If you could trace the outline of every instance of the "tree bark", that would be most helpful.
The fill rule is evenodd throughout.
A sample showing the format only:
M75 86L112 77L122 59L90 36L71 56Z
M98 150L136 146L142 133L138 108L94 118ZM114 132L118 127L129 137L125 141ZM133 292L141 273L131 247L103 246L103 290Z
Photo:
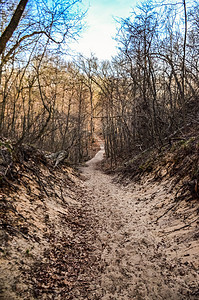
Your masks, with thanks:
M26 6L28 2L28 0L20 0L20 1L14 13L10 22L3 33L0 38L0 55L2 54L6 47L6 45L12 36L17 27L19 23Z
M182 70L182 109L184 125L186 124L186 116L185 99L185 67L186 51L187 33L188 26L187 25L187 15L186 2L187 1L183 0L184 12L184 20L185 24L184 31L184 35L183 52Z

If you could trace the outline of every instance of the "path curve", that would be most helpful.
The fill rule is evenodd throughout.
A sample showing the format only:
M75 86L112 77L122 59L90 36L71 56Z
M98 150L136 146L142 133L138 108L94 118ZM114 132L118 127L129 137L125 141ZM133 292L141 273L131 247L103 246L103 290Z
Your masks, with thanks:
M158 225L154 223L154 216L158 205L173 195L168 195L168 186L164 183L158 185L147 182L141 186L141 185L132 184L127 187L123 187L117 184L113 183L111 176L103 173L99 170L95 168L97 162L103 159L104 151L104 145L100 139L100 145L101 149L94 158L87 162L86 167L81 169L86 179L84 183L91 201L92 208L99 220L98 233L98 237L95 242L96 249L101 250L101 255L102 273L100 277L99 285L91 287L93 291L89 299L94 299L109 300L107 299L124 300L134 299L141 300L155 300L162 299L167 300L199 299L191 291L197 287L199 277L197 272L191 268L189 262L179 258L178 251L178 243L174 239L170 239L162 235L162 225Z

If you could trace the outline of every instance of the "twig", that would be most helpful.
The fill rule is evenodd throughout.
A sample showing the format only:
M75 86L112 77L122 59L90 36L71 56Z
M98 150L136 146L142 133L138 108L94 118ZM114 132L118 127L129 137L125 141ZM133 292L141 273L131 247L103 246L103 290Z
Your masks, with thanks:
M155 223L164 216L170 211L178 205L180 200L180 196L177 197L178 194L181 189L183 189L183 191L180 193L183 194L181 193L185 191L184 190L186 186L188 184L184 183L176 192L174 200L178 202L173 205L168 209L160 216L156 219Z
M17 191L18 187L17 189L17 186L16 186L9 181L6 177L6 176L3 175L3 179L2 177L3 181L4 181L16 191Z
M33 168L30 167L25 164L23 165L28 169L33 172L33 173L37 179L35 179L36 181L43 190L47 196L48 198L49 196L49 195L44 186L44 185L41 180L40 177Z
M5 171L4 177L5 176L6 176L8 172L8 171L11 167L13 163L11 162L7 167Z
M62 201L66 202L65 201L63 194L63 190L60 184L59 188L60 186L61 197Z
M177 228L173 230L166 232L163 233L165 234L169 234L180 230L188 227L199 219L199 217L197 217L197 218L188 224L185 225L179 228Z
M22 214L17 211L15 207L11 205L11 206L6 208L10 209L14 212L19 216L22 218L26 221L27 221L27 220Z
M4 227L9 229L9 228L14 231L21 234L24 238L28 240L28 237L26 236L20 231L16 229L10 225L8 224L3 223L1 224L0 225L2 227ZM34 238L29 234L26 235L31 236L29 237Z
M179 204L177 203L176 203L173 205L168 209L160 216L156 219L155 223L157 223L159 219L160 219L164 216L171 210L176 206Z

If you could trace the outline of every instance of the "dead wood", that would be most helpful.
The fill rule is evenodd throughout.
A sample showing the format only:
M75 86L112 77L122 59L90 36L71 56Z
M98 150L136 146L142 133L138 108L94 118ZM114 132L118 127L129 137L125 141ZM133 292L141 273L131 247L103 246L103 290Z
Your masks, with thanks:
M194 223L198 221L199 219L199 217L197 217L197 218L190 222L190 223L183 226L179 228L177 228L173 230L166 232L164 232L164 234L168 234L181 230L186 228L190 226Z
M60 151L58 151L58 152L46 155L46 159L47 158L53 161L54 165L54 167L56 167L65 160L68 156L68 152L64 150Z

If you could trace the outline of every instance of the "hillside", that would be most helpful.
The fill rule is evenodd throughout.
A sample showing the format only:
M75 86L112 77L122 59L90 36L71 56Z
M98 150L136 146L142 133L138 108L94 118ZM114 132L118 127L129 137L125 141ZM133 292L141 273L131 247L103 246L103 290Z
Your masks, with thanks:
M10 1L0 0L0 249L0 300L83 300L199 300L199 75L199 1L109 1L54 0L50 1L20 0Z
M89 208L86 191L80 186L77 174L72 168L65 166L54 168L53 162L46 159L43 153L29 146L14 147L6 141L1 142L1 183L0 212L1 218L0 233L0 299L8 300L15 299L87 299L88 287L91 281L94 281L99 267L98 258L93 245L96 230L94 226L96 220Z
M1 143L1 220L0 299L118 299L174 299L198 299L199 291L198 283L199 275L198 255L199 246L198 242L199 204L197 187L198 173L191 172L198 169L198 137L189 137L185 140L177 141L163 150L165 152L148 156L137 157L134 161L129 161L113 175L104 174L99 168L104 152L103 144L100 140L101 149L94 158L78 171L61 162L55 167L56 162L44 153L26 145L16 147L4 139ZM134 164L139 162L141 167L136 169Z

